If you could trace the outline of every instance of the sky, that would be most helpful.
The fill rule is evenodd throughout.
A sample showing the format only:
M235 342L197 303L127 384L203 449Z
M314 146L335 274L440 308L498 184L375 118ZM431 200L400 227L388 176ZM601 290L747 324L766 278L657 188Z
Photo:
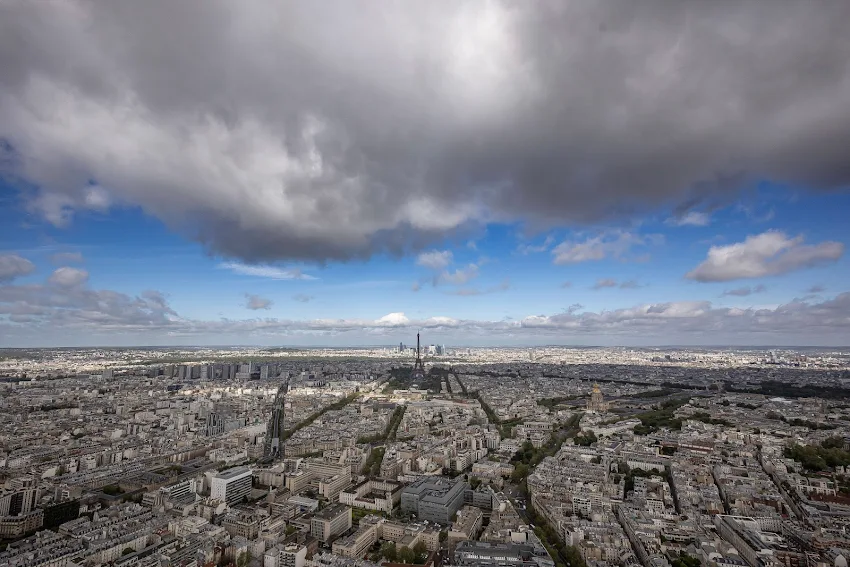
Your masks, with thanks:
M850 39L842 24L850 19L850 4L830 2L640 2L360 2L203 1L11 2L0 3L0 347L182 345L347 346L410 343L420 331L425 342L450 345L752 345L847 346L850 342L850 265L850 203Z

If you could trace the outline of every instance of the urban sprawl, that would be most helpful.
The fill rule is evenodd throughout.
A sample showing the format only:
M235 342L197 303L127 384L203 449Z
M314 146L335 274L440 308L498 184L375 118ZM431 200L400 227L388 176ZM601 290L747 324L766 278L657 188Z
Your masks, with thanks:
M850 351L818 349L455 348L437 344L418 346L334 349L202 348L0 349L0 567L176 567L205 566L270 567L367 567L408 565L486 567L847 567L850 546Z

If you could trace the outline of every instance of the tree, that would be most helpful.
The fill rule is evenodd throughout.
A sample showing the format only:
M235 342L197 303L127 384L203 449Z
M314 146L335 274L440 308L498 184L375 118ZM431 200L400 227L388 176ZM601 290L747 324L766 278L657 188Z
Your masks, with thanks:
M131 547L126 547L128 548L123 549L121 555L124 556L134 553L135 551L136 550Z
M400 551L398 555L399 556L399 560L403 563L411 564L415 563L416 558L416 554L410 548L405 546Z
M237 567L246 567L250 559L248 552L244 551L238 556L237 561Z
M511 475L512 482L516 483L520 482L528 476L529 472L529 468L526 464L522 463L517 463Z
M387 561L391 562L395 562L398 556L398 555L395 543L391 542L387 542L381 546L381 554Z
M699 559L684 553L680 553L679 557L674 559L672 562L672 567L700 567L700 561Z

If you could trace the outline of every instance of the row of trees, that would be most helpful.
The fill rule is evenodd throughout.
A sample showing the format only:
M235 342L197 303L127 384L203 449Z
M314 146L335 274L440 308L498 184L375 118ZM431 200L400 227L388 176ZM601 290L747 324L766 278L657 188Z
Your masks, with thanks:
M380 468L385 451L385 447L376 447L371 450L370 454L361 470L361 474L367 475L371 477L377 477L380 473Z
M387 440L395 440L396 432L404 414L406 407L407 406L399 405L395 410L383 432L372 436L358 438L356 443L360 444L381 442Z
M341 409L357 398L359 394L353 393L332 404L331 404L312 414L297 424L292 428L284 432L281 436L281 440L282 442L287 440L296 432L308 426L321 416L330 411Z
M546 518L536 512L532 507L528 507L529 520L535 525L535 533L542 541L555 562L557 567L587 567L587 564L577 548L566 544L557 532L551 526Z

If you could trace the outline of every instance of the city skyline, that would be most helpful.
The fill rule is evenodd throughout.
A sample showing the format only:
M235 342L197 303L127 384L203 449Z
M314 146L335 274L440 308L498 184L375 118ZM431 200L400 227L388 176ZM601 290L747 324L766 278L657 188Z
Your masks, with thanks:
M88 2L9 3L0 12L13 33L0 33L2 95L0 99L0 345L10 347L184 345L338 346L395 344L421 330L434 343L492 346L534 345L663 346L847 346L850 335L850 262L846 254L850 180L841 149L848 145L849 50L837 23L849 17L842 5L816 10L755 4L728 9L689 3L670 10L659 4L623 11L604 4L510 7L505 4L365 8L251 4L236 16L214 1L197 14L151 4L96 9ZM422 29L446 30L439 41Z

